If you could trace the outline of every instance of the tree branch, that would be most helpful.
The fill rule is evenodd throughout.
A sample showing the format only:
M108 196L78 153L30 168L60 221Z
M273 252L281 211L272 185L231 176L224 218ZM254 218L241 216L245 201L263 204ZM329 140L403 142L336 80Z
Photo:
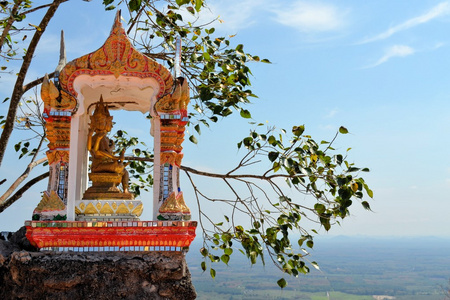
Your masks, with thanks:
M270 181L271 179L278 178L291 178L295 177L302 178L307 176L305 175L297 175L295 176L287 174L275 174L268 176L266 175L267 171L264 175L246 174L230 174L230 172L223 174L213 173L197 170L193 168L186 166L181 165L180 169L193 174L209 177L225 179L239 179L246 178L264 180ZM136 157L126 156L123 160L138 161L153 162L154 160L150 158L142 157ZM239 166L231 171L233 172L240 168L243 165L239 165Z
M41 77L35 80L30 82L23 86L23 93L24 93L36 86L42 83L44 79L44 77ZM49 74L48 75L49 78L53 78L55 74L55 72L53 72Z
M5 126L0 137L0 166L1 166L8 143L14 127L14 122L17 112L17 108L24 92L23 84L37 46L47 26L61 3L66 0L55 0L51 5L42 19L39 25L40 30L36 30L31 41L24 57L22 65L17 77L13 92L10 100L10 104L6 120Z
M34 178L29 181L23 186L13 195L8 199L2 203L0 205L0 213L2 212L16 201L22 197L23 193L24 193L31 187L38 182L48 177L50 172L46 172Z
M20 5L23 0L18 0L20 1L15 1L15 3L11 11L10 15L6 24L4 28L3 29L0 39L0 54L2 50L2 48L5 43L6 38L9 33L10 30L15 19L14 15L16 15Z
M51 6L53 4L49 3L51 4L47 4L36 7L28 10L22 13L21 15L25 15L41 9ZM67 2L69 0L63 0L59 3Z
M28 176L33 168L38 165L46 161L47 161L47 156L36 161L31 162L21 176L17 178L14 182L9 188L0 198L0 207L4 202L8 200L9 199L7 199Z

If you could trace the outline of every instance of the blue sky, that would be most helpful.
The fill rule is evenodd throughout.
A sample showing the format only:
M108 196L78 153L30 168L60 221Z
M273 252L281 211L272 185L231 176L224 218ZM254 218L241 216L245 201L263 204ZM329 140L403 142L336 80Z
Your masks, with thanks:
M426 235L449 236L450 220L447 216L449 209L450 173L449 144L447 136L450 126L450 49L448 33L450 26L450 1L288 1L244 0L231 7L230 1L210 1L210 8L202 17L203 21L217 16L223 21L215 26L219 35L234 35L233 44L243 43L246 51L269 59L273 64L251 64L253 90L259 97L249 108L255 121L288 129L294 125L306 124L307 132L317 140L331 140L341 124L349 129L350 134L340 137L335 146L342 152L351 147L349 159L358 165L370 168L371 172L363 175L375 193L371 206L374 212L367 212L356 205L351 217L342 222L342 227L334 228L328 235L422 236ZM112 25L114 12L105 13L99 3L73 1L65 3L45 34L29 76L31 80L45 72L52 72L57 63L59 29L65 29L68 60L98 49L106 38ZM198 146L185 142L183 163L195 168L216 171L224 171L237 162L243 153L237 151L236 143L246 135L251 126L237 115L202 131ZM46 189L44 183L0 216L0 230L15 230L29 217L40 197L39 192ZM17 167L15 152L10 148L0 178L19 173L26 167ZM195 204L186 178L181 178L188 204L193 208ZM9 96L5 87L11 85L11 79L2 76L0 97ZM128 129L146 137L145 124ZM207 191L217 192L218 188L206 183L198 183L206 186ZM213 205L207 205L212 214L222 211Z

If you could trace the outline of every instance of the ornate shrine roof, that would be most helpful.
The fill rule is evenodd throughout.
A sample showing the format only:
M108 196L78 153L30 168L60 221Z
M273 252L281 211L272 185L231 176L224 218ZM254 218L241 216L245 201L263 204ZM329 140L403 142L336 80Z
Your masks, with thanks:
M59 80L62 88L76 98L78 93L74 87L74 83L76 78L82 75L97 76L113 75L117 80L121 76L141 78L154 78L159 84L158 98L171 92L173 85L173 78L169 70L162 65L150 58L146 56L134 48L124 29L120 20L120 12L118 10L110 35L102 46L97 50L73 60L65 65L61 71L59 76Z

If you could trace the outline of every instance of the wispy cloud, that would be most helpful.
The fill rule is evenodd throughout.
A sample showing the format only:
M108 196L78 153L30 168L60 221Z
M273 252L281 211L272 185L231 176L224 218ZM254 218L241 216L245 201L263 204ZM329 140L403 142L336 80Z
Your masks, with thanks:
M324 118L332 118L340 111L336 108L334 108L325 115Z
M217 0L209 2L206 9L203 9L197 21L197 24L202 24L211 22L213 20L220 20L220 26L216 25L216 29L226 32L228 34L234 34L239 30L250 26L256 23L254 16L262 11L268 4L268 0L243 0L239 2L239 5L230 5L229 0ZM192 18L192 16L188 16L188 18Z
M394 45L387 49L386 50L384 55L375 63L364 68L372 68L380 65L388 61L392 58L397 57L405 57L413 54L416 52L412 47L404 45Z
M205 23L218 18L223 23L215 29L229 33L235 33L240 30L256 24L262 20L266 21L270 20L284 26L291 27L303 33L320 33L341 30L346 24L349 10L322 1L300 0L282 4L268 0L241 0L238 5L230 5L229 0L216 0L209 3L208 8L203 10L198 23Z
M439 17L450 14L450 1L446 1L440 3L432 8L428 11L421 15L410 19L398 25L394 26L383 32L379 34L369 38L367 38L360 42L360 44L368 43L388 38L393 35L397 33L428 22Z
M345 23L345 18L349 11L341 9L334 5L315 1L305 1L296 1L289 5L280 6L271 10L275 15L275 21L283 25L297 29L299 31L308 33L317 32L335 31L344 27Z

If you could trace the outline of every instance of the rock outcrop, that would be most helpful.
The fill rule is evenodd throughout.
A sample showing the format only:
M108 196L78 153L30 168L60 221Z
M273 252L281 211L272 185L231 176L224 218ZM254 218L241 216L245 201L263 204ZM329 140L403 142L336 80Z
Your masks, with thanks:
M22 229L12 237L10 241L0 240L0 299L68 299L72 300L79 299L170 299L195 299L196 295L186 263L184 254L175 252L107 252L103 253L91 252L67 252L61 253L32 251L32 246L23 239L25 231Z

